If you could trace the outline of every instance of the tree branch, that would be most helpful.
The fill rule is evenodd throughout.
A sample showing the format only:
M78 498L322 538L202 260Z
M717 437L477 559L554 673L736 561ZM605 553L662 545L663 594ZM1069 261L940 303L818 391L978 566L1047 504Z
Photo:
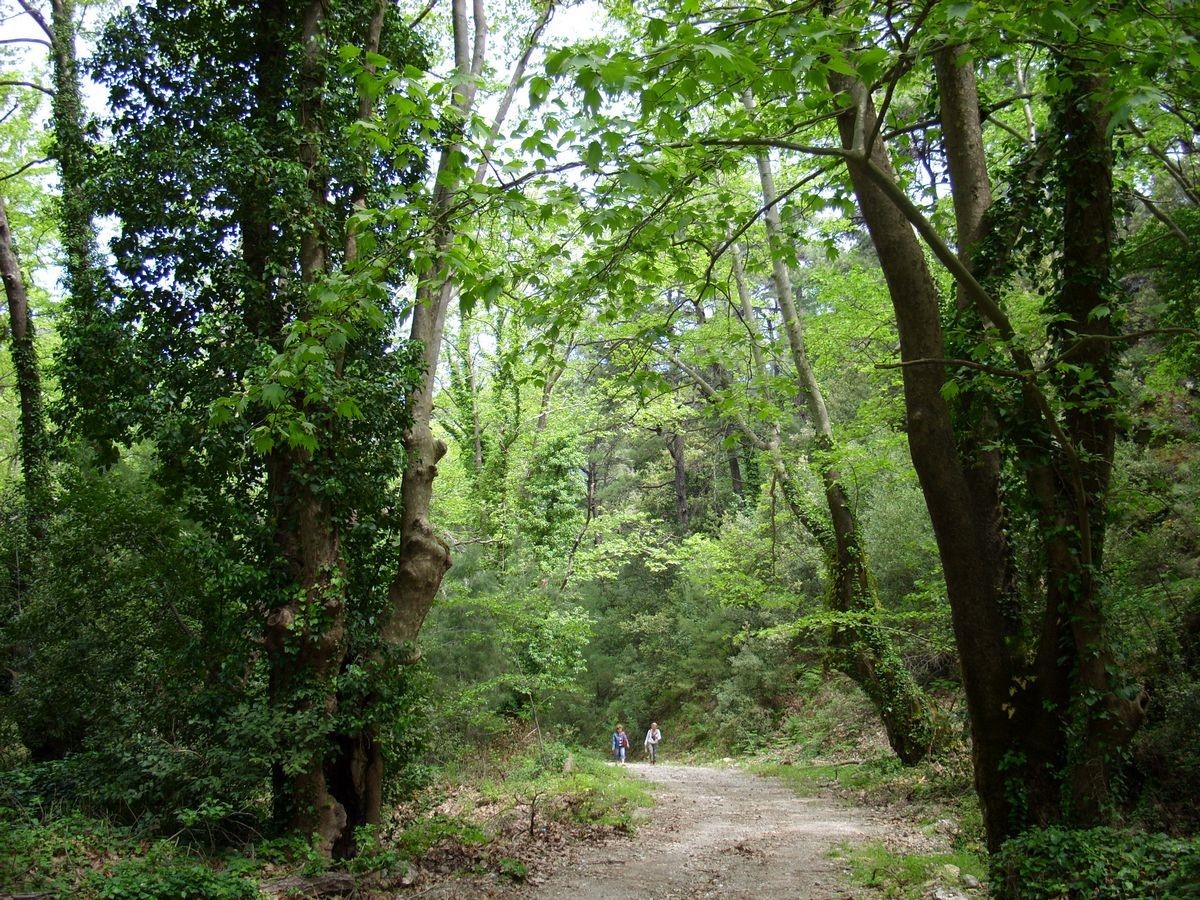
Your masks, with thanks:
M439 0L430 0L422 10L407 26L409 30L415 29L420 23L436 6Z
M1193 242L1174 220L1149 197L1135 192L1134 195L1156 219L1168 228L1171 232L1185 247L1189 248L1193 247Z
M37 83L22 80L8 79L0 79L0 87L23 87L39 91L54 99L55 95L53 90Z
M29 161L14 171L0 176L0 181L7 180L18 176L27 170L35 166L51 162L53 158L47 157Z
M46 40L39 38L14 38L10 39L0 39L0 44L20 44L27 43L40 45L50 49L52 45Z
M715 406L720 402L720 392L708 382L700 372L679 358L676 353L664 351L659 348L654 348L669 360L681 371L689 377L709 402ZM762 439L740 413L732 411L728 412L722 411L722 415L728 416L743 433L755 448L763 452L767 452L771 449L767 442Z
M922 358L891 363L877 363L874 368L882 370L900 369L913 366L928 365L956 366L980 371L1002 377L1017 379L1024 379L1026 374L1019 371L992 366L974 361L960 358Z
M555 0L551 0L547 4L546 8L528 37L525 48L513 71L507 88L492 122L488 139L481 158L474 175L474 183L478 184L482 182L496 144L496 136L508 113L529 61L536 48L542 32L548 24L555 10Z
M18 3L22 8L35 22L42 30L50 41L53 41L54 35L53 31L40 11L32 4L26 0L18 0Z
M730 235L715 251L710 254L710 261L704 277L705 283L710 280L713 269L717 262L734 243L756 222L771 208L780 203L801 188L829 171L833 164L826 164L803 178L779 194L772 202L765 204L735 230Z

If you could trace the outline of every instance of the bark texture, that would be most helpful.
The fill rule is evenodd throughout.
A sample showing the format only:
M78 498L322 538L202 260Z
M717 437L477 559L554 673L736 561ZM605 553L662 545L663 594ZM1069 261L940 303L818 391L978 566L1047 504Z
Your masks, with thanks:
M449 305L456 291L447 258L456 236L451 216L455 191L464 183L462 146L454 139L440 153L432 202L432 215L435 223L432 238L433 269L418 286L409 339L421 345L424 375L409 399L411 423L403 438L406 460L401 486L401 523L398 567L388 590L389 614L381 628L381 641L396 662L413 663L421 656L415 640L451 563L449 546L435 532L429 518L437 465L448 447L432 433L435 380ZM456 72L460 79L455 91L456 128L461 128L473 109L477 81L482 71L487 43L487 21L482 0L475 0L469 17L466 0L453 0L451 8ZM342 781L353 788L355 807L365 824L379 823L381 816L383 757L375 727L367 725L345 738L351 768Z
M690 516L687 488L687 476L684 434L677 432L666 435L667 448L673 462L673 480L676 520L681 531L685 531L689 528Z
M282 445L269 453L267 486L275 525L275 549L286 568L290 600L270 611L265 622L264 642L270 674L270 698L273 708L301 718L311 715L328 720L338 712L336 682L346 651L345 563L332 503L319 489L321 463L332 464L324 447L314 452ZM298 29L301 50L297 156L306 173L309 202L302 214L298 253L301 281L306 287L325 275L331 255L324 223L329 189L322 151L325 84L324 35L328 5L324 0L314 0L304 7ZM274 763L275 817L277 825L294 833L316 835L321 853L345 855L351 846L353 825L344 802L332 793L328 770L341 762L326 746L306 746L302 736L291 750L300 758L285 773L282 761ZM281 4L263 9L281 18L265 21L260 58L266 66L286 53L286 37L297 32ZM285 296L275 291L269 297L272 323L283 324ZM300 318L310 317L306 301L300 300ZM322 417L326 410L305 409L309 417ZM249 263L262 248L249 248ZM284 336L276 331L270 337L278 344ZM266 278L265 272L256 272L259 281Z
M1112 458L1115 348L1106 303L1111 302L1112 190L1103 80L1083 60L1065 59L1072 86L1058 99L1057 156L1062 186L1061 288L1049 302L1062 315L1053 338L1062 356L1082 359L1093 374L1085 383L1075 380L1078 369L1068 368L1053 385L1041 384L1020 347L1008 344L1020 381L1020 409L1010 413L1005 431L998 429L994 395L965 391L953 411L942 395L948 355L935 291L913 225L928 236L928 225L898 193L887 152L878 139L867 153L861 135L875 133L875 108L864 86L848 76L831 75L831 86L850 100L838 120L853 186L886 277L899 324L910 445L943 561L970 716L976 781L991 849L1028 826L1058 823L1089 825L1103 821L1111 799L1113 759L1140 724L1145 700L1127 689L1104 635L1097 590L1105 495ZM959 232L959 316L981 336L992 328L1007 342L1013 327L972 274L987 275L974 251L988 240L991 194L980 140L974 81L960 49L948 48L936 59L947 153ZM1004 534L1005 505L1011 500L1000 489L1001 458L973 449L981 435L1002 436L1010 458L1019 459L1043 541L1045 596L1019 598L1041 609L1039 628L1026 635L1016 614L1013 569Z

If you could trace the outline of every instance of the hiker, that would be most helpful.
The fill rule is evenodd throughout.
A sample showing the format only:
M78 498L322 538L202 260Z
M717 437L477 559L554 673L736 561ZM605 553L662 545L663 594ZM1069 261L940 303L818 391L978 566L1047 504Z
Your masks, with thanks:
M622 724L618 724L615 731L612 736L612 749L614 755L621 764L625 763L626 759L626 752L630 745L628 737Z
M656 755L657 747L662 738L661 732L656 722L653 722L646 734L644 745L645 752L653 765L656 761Z

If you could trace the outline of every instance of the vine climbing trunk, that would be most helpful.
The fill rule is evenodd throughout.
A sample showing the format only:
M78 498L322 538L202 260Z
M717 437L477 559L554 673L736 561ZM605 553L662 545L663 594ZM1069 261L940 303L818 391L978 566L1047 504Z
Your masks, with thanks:
M880 261L896 313L902 361L912 363L902 368L908 437L912 457L926 501L943 564L971 719L976 781L989 831L1008 816L1008 799L997 777L1008 749L1004 737L1008 729L1007 692L1012 670L1005 617L1001 615L993 578L978 562L987 557L978 535L970 490L958 453L949 407L941 391L947 379L944 365L920 362L946 358L936 289L920 245L909 222L868 172L868 161L894 182L894 172L881 138L875 139L866 158L861 135L875 133L875 107L864 85L852 77L834 73L829 76L832 89L850 100L837 118L843 147L857 155L846 162L858 203Z
M916 764L933 749L939 737L935 707L916 682L878 622L881 608L868 568L857 518L836 463L836 441L821 387L808 358L801 309L797 306L789 268L786 262L787 247L769 153L760 149L756 154L772 268L772 286L799 383L797 398L814 432L809 458L823 486L829 522L828 539L824 544L829 572L829 599L832 610L842 616L830 633L833 664L857 683L872 702L885 727L892 749L905 764ZM748 91L743 98L748 112L755 107Z
M885 147L878 137L874 104L865 86L850 76L830 74L831 87L847 99L837 121L852 184L887 281L899 325L909 443L943 561L970 720L975 776L990 848L1030 826L1063 823L1085 826L1102 822L1111 806L1112 762L1140 725L1145 698L1128 684L1105 638L1097 591L1103 519L1117 394L1113 379L1116 355L1111 316L1112 182L1104 81L1086 57L1062 59L1064 92L1055 99L1054 154L1059 171L1063 230L1060 285L1046 305L1056 314L1050 336L1059 359L1071 361L1043 384L1002 310L975 278L1003 277L983 267L974 252L988 238L990 194L977 128L977 98L966 58L958 48L943 50L936 61L959 238L959 266L912 204L900 193ZM1010 560L1002 533L1007 499L998 487L999 461L978 455L965 428L992 428L994 393L966 391L954 410L942 391L951 373L937 296L914 225L957 276L961 297L958 314L980 338L991 328L1016 365L1019 403L1006 430L993 430L1008 457L1018 464L1036 520L1045 570L1033 580L1045 586L1045 596L1016 598ZM1023 629L1017 599L1028 605Z
M285 564L289 587L286 601L270 610L265 623L264 644L270 676L269 698L273 709L300 721L329 722L338 715L337 680L346 651L345 563L332 502L322 491L322 471L333 465L325 450L280 445L267 455L267 486L275 528L275 551ZM326 274L330 261L329 236L323 227L330 189L322 152L324 97L327 91L325 49L327 1L313 0L304 7L298 24L284 4L265 4L260 58L267 64L286 55L286 42L296 35L300 47L297 160L304 170L309 194L299 235L300 295L275 291L270 319L278 327L287 320L282 304L292 300L302 321L311 316L309 288ZM293 833L315 835L322 855L347 855L353 844L353 825L345 803L333 792L330 768L339 765L339 757L323 740L292 733L285 758L275 760L273 778L276 825ZM320 419L328 415L324 409L305 408L306 417ZM278 330L270 335L278 347L285 337Z
M27 525L30 536L36 540L44 537L46 521L50 513L50 482L40 372L34 337L34 327L23 275L14 245L4 200L0 196L0 276L3 280L9 313L12 356L19 402L20 463L23 475Z
M60 185L58 215L66 290L66 312L59 330L62 344L58 352L63 395L70 400L72 418L82 433L90 438L106 463L115 460L113 425L107 419L107 398L116 385L129 383L130 371L122 371L120 330L104 306L104 279L95 255L94 204L88 189L87 172L89 152L84 130L84 112L76 52L75 0L52 0L50 23L30 12L50 37L54 92L52 107L53 152L58 166ZM107 366L109 370L102 374L97 370Z

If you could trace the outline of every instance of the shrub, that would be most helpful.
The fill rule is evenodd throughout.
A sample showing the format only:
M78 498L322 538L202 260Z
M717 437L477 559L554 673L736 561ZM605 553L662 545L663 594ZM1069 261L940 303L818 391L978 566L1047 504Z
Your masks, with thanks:
M107 874L96 873L91 880L100 900L156 900L167 897L183 900L254 900L260 896L257 886L246 878L227 872L217 872L197 861L172 860L166 867L154 859L137 859L119 863Z
M1001 900L1056 900L1063 897L1108 900L1159 898L1182 900L1200 897L1200 839L1182 840L1159 834L1134 833L1108 828L1081 830L1052 828L1029 831L1005 843L992 860L992 894Z

